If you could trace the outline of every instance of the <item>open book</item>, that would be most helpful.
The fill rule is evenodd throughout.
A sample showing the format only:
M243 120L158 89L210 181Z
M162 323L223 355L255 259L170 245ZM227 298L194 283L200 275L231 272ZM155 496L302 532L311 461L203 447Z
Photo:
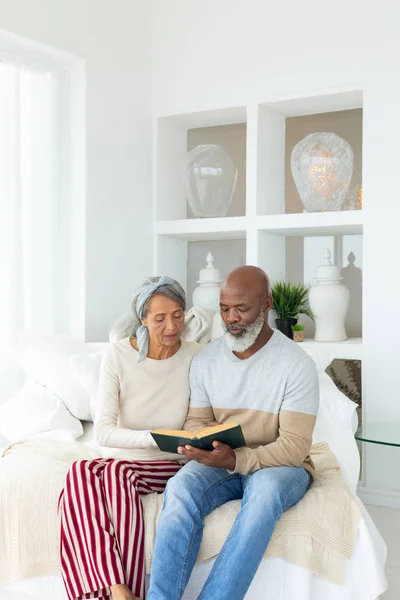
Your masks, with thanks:
M154 430L151 434L161 451L168 452L177 453L178 446L184 446L189 444L194 447L210 451L213 450L212 441L219 441L230 446L233 449L246 445L242 431L241 426L235 423L226 423L228 424L214 426L210 427L206 427L194 433L183 430Z

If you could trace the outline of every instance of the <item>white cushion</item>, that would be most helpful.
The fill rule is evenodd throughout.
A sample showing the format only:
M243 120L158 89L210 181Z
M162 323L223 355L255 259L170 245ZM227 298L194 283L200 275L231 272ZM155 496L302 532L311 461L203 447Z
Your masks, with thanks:
M95 404L97 395L99 379L99 375L102 352L89 354L89 356L75 355L70 358L70 364L77 378L90 399L90 406L91 420L94 421L95 415Z
M0 433L0 455L1 457L1 452L4 448L10 444L10 440L9 440L4 436Z
M62 400L73 416L83 420L91 419L89 397L75 376L68 359L74 354L86 355L90 353L87 345L79 339L64 335L51 337L27 335L17 336L17 342L12 351L15 360L28 377L49 388Z
M23 370L21 369L8 349L4 349L0 351L0 406L23 387L27 377Z
M354 433L357 422L356 404L339 391L327 373L319 373L320 397L319 409L313 434L313 443L325 441L335 455L342 469L343 475L352 492L356 494L360 465L360 459Z
M21 441L40 433L55 430L61 430L68 433L70 438L75 439L83 434L82 423L71 415L61 400L50 390L29 378L21 390L0 407L0 435L12 442Z
M331 363L333 359L330 353L323 350L320 350L316 348L307 348L307 346L304 346L304 350L313 360L316 365L317 370L319 375L324 374L327 368ZM301 346L301 344L298 345Z
M211 332L211 341L212 341L220 337L224 334L224 330L223 323L220 313L216 313L213 318Z

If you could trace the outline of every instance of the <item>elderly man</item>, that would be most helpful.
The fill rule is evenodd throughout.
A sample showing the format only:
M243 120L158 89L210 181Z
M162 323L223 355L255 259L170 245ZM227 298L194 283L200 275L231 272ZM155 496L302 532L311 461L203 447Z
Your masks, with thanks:
M304 495L311 484L313 468L309 453L319 400L318 378L314 363L295 343L268 325L268 314L273 304L268 276L260 269L248 266L235 269L225 280L221 289L220 308L226 331L225 335L206 346L193 360L190 377L191 391L190 408L185 428L194 431L208 425L214 420L220 423L234 421L241 424L247 446L236 450L214 441L214 450L209 452L186 446L178 450L191 460L167 485L164 506L157 530L148 600L177 600L182 597L197 556L202 536L204 517L220 505L235 499L242 499L241 510L201 592L199 600L238 600L244 598L266 549L277 521L285 510L297 503Z

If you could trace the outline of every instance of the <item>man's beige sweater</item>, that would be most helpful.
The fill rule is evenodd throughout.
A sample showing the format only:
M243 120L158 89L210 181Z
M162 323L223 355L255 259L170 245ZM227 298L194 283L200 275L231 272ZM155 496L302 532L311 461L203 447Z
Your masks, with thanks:
M193 358L190 374L191 391L190 406L185 428L193 432L205 426L214 419L222 424L233 421L241 425L247 446L236 450L236 471L246 475L265 467L290 466L302 466L312 473L314 469L309 454L319 402L319 389L317 372L314 361L292 341L275 329L268 343L248 359L241 360L234 355L223 337L211 342Z

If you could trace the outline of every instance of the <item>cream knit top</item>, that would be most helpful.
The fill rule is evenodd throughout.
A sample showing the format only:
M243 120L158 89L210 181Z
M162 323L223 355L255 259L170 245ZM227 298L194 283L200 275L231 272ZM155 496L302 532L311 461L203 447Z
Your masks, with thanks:
M163 360L157 360L146 358L141 362L137 362L138 352L132 347L129 337L108 346L103 356L100 370L99 385L95 413L95 435L97 443L102 447L102 456L130 460L180 460L180 455L160 452L149 432L157 428L182 429L188 412L190 391L189 384L189 371L192 358L202 348L198 343L182 341L180 349L170 358Z

